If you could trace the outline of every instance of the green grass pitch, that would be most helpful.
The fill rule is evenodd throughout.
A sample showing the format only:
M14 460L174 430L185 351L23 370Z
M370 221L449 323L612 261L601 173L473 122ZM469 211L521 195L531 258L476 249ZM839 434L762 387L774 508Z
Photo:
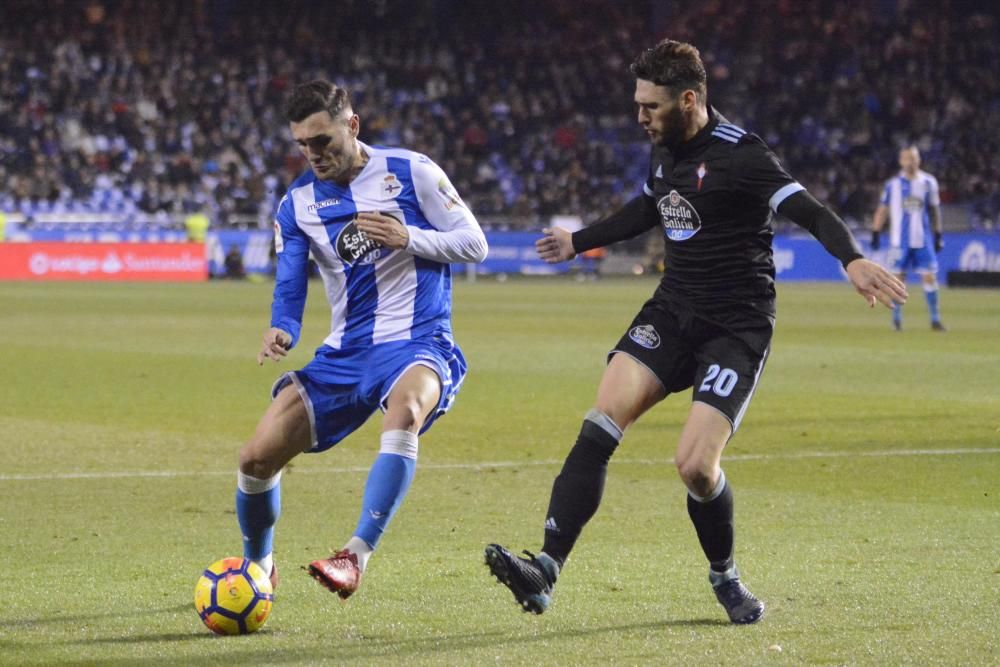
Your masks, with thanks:
M690 395L672 396L629 431L610 468L605 500L563 573L550 611L539 617L523 614L482 565L482 547L490 541L537 551L551 483L595 394L604 356L656 284L649 278L580 283L559 279L455 281L455 330L472 368L453 411L422 438L420 464L413 488L373 560L358 594L345 604L314 583L299 567L344 542L354 526L365 472L377 450L378 418L329 453L296 459L286 476L275 550L283 579L270 621L258 635L220 639L204 629L193 610L193 588L202 567L241 548L233 507L237 450L256 424L277 373L303 365L328 331L329 316L319 284L312 284L302 345L283 364L257 368L254 358L269 313L270 284L237 283L195 285L0 284L0 536L0 664L674 664L683 665L998 664L1000 604L1000 292L944 290L940 300L948 334L930 332L920 287L913 285L903 333L892 332L887 310L869 310L847 285L779 285L779 315L773 352L752 407L723 459L737 502L737 557L750 588L768 603L768 616L755 627L730 626L713 597L671 458Z

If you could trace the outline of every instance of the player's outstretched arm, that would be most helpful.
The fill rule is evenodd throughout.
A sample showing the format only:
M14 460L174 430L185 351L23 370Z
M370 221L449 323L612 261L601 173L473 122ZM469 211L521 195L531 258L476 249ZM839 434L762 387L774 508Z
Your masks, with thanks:
M257 361L258 365L263 365L265 359L270 359L278 361L286 356L288 351L292 345L292 336L287 332L276 327L272 327L264 334L261 349L257 356Z
M896 276L877 264L863 258L859 258L848 263L845 269L851 282L859 294L865 297L871 307L875 307L876 300L888 308L892 308L894 304L902 304L906 302L908 294L905 286Z
M788 196L778 207L778 211L812 233L823 245L830 254L839 259L858 293L865 297L872 308L877 301L890 308L896 303L903 304L907 297L906 287L901 281L879 265L864 258L856 241L843 221L816 200L805 189Z
M540 258L547 263L557 263L571 260L577 255L573 248L572 235L569 231L557 227L542 229L544 236L536 241L536 250Z
M570 260L578 253L633 238L658 225L660 220L653 198L644 194L632 199L618 211L603 220L571 234L559 228L543 230L545 236L536 242L536 249L540 257L548 263L556 263Z

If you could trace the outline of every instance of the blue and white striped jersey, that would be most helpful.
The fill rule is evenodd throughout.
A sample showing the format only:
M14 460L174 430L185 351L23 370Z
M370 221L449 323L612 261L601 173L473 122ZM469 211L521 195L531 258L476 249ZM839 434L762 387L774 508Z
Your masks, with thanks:
M451 339L451 262L480 262L486 257L486 240L476 220L441 169L426 156L403 149L376 148L360 144L371 159L359 174L347 187L317 179L311 169L294 181L278 207L275 223L277 271L270 325L291 333L293 346L298 342L307 289L308 258L311 251L319 270L332 311L331 330L324 343L338 349L439 335ZM356 213L376 211L391 215L405 223L411 239L404 251L381 247L356 228Z
M889 230L891 246L899 248L919 248L929 245L930 233L930 219L929 210L931 206L940 206L938 182L935 177L919 169L916 175L911 181L903 172L887 181L880 202L888 207L890 226Z

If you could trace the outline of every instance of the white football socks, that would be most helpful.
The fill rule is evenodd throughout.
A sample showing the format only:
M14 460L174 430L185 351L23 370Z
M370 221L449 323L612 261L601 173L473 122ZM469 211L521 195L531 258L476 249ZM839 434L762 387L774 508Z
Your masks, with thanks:
M253 562L260 566L263 571L266 577L270 577L271 572L273 565L273 553L269 553L261 559L252 561Z
M278 471L274 476L264 479L258 478L244 473L238 469L238 475L237 484L239 489L248 494L259 494L270 490L276 486L280 481L282 471Z
M343 548L356 555L358 560L359 571L364 572L368 561L374 550L363 539L353 535Z

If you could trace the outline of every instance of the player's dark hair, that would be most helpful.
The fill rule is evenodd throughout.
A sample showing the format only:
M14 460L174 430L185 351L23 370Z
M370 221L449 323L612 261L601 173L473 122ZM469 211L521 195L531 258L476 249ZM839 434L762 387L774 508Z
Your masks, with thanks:
M309 116L317 112L326 111L334 118L338 118L343 111L352 107L347 90L324 80L319 79L297 85L284 105L284 114L287 122L300 122Z
M668 88L672 94L679 94L685 90L694 90L700 99L704 100L707 93L707 74L698 49L690 44L669 39L664 39L655 46L642 51L630 66L631 73L638 79L643 79Z

